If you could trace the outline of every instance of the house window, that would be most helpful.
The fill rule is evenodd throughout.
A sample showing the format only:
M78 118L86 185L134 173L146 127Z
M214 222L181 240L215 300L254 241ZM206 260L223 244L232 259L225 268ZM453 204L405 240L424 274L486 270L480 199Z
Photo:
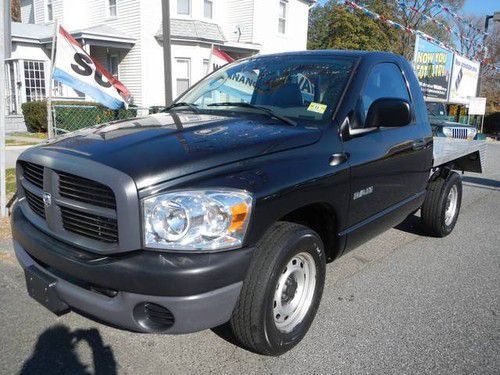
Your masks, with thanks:
M107 12L109 17L116 17L117 15L117 0L107 0Z
M190 59L182 58L176 58L176 71L177 75L176 82L176 90L178 96L188 89L190 85Z
M203 62L203 74L206 75L209 73L209 59L204 59Z
M211 0L204 0L204 17L207 18L212 19L213 17L213 1Z
M110 54L112 55L108 55L108 70L113 76L114 77L118 79L118 74L119 56L116 54Z
M287 6L287 2L285 1L280 1L279 6L279 15L278 26L278 30L280 34L285 34L286 28L286 24Z
M190 15L190 0L177 0L177 14L180 15Z
M53 21L53 0L46 0L46 4L45 2L46 8L46 20L49 21Z
M46 95L45 76L44 62L40 61L30 61L24 60L24 71L25 87L26 101L31 102L45 99Z

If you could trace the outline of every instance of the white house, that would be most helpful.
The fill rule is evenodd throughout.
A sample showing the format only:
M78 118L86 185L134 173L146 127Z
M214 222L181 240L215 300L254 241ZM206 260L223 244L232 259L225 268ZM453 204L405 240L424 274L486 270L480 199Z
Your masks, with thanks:
M79 41L88 52L130 89L135 105L142 107L164 104L162 13L161 0L21 0L22 23L12 23L12 36L13 50L7 74L8 88L8 109L10 114L20 113L20 106L22 102L42 99L47 96L51 40L54 30L55 19ZM316 0L170 0L173 90L174 97L206 74L212 45L237 58L263 53L306 49L309 8L314 4ZM85 99L84 95L56 84L54 88L54 95L67 100Z

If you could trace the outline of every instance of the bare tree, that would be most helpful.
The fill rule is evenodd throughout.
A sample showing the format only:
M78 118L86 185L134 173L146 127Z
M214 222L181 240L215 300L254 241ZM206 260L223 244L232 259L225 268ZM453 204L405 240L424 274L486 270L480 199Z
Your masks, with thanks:
M400 7L399 15L402 25L409 28L422 31L441 41L450 43L452 39L451 34L438 25L428 20L429 16L444 25L449 25L452 21L450 16L439 7L432 0L411 0L405 2L407 7ZM399 53L410 59L413 54L414 44L414 36L406 33L401 38L400 42ZM454 12L462 8L464 0L449 0L440 2Z
M483 18L474 16L469 16L464 18L472 27L459 20L455 20L454 26L459 35L456 41L458 51L463 55L473 59L480 59L484 58L484 54L485 52L483 44L483 39L484 35L482 31L484 20Z
M498 64L500 60L500 27L495 22L486 40L486 45L488 53L486 58L481 67L481 79L480 96L487 98L487 112L490 113L500 111L500 75L497 71L494 64Z

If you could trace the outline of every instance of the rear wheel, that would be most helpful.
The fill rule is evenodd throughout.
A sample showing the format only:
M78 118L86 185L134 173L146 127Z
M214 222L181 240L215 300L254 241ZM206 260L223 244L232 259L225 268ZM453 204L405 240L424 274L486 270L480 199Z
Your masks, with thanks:
M421 216L424 227L430 234L439 237L444 237L451 233L457 221L461 205L462 193L462 184L460 176L455 172L450 172L447 177L440 176L430 182L425 200L422 207Z
M325 255L322 241L316 233L308 228L294 223L279 222L270 229L259 243L253 256L241 293L230 322L233 333L243 346L257 353L269 355L280 355L297 345L307 332L317 311L322 294L325 276Z

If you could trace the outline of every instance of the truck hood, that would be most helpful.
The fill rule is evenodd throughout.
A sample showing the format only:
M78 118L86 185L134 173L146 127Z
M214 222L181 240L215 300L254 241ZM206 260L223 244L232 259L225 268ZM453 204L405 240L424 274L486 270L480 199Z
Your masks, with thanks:
M140 118L103 124L73 133L38 147L93 160L124 172L134 179L139 190L162 182L221 165L280 151L312 144L320 138L321 132L318 128L295 127L264 116L247 115L238 117L201 114L188 114L184 111L175 113L163 113Z

